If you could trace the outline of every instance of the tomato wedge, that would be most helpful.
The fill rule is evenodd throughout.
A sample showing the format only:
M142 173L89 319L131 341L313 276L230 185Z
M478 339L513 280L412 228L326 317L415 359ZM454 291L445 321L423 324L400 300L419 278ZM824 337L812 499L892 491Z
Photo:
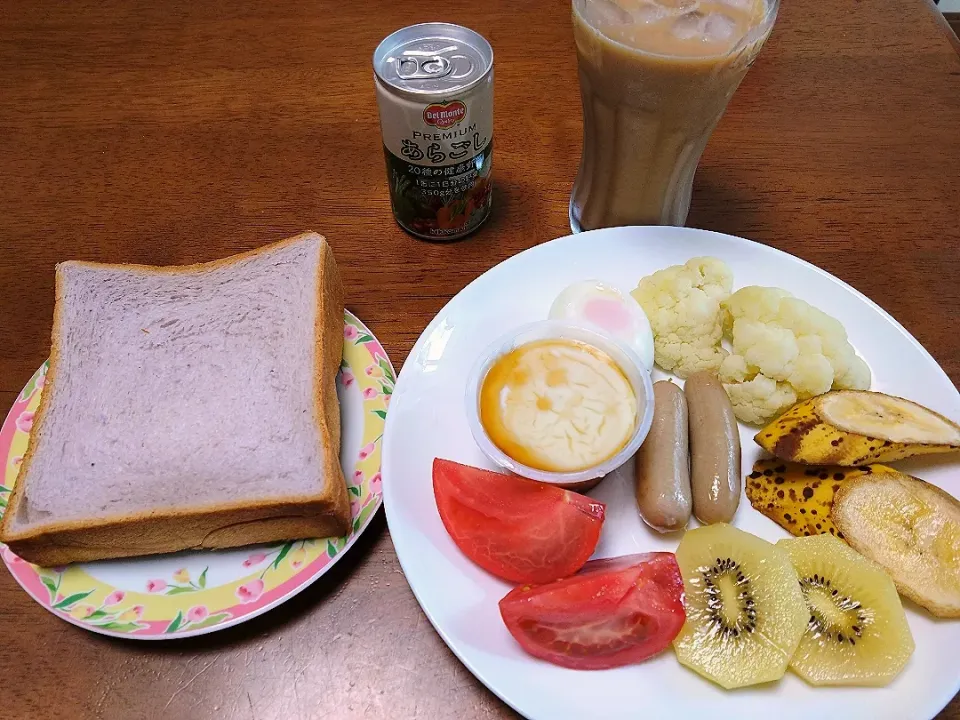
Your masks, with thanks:
M479 566L498 577L517 583L545 583L573 574L585 564L597 545L604 516L604 504L570 491L546 484L460 464L437 457L433 467L433 486L439 514L448 533L463 553Z
M502 617L509 631L527 653L554 664L573 669L607 669L640 662L664 650L674 639L684 624L683 582L674 554L665 552L654 552L588 562L578 575L545 585L516 587L499 602Z

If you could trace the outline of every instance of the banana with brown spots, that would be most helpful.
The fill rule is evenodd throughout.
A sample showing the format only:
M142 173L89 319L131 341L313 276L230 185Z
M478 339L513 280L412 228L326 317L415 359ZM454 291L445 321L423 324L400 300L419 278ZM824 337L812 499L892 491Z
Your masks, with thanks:
M810 465L838 465L852 467L899 460L916 455L960 451L960 425L914 402L877 392L863 391L832 391L798 403L755 435L757 444L781 459Z
M860 468L850 468L835 466L813 466L791 463L775 458L758 460L753 467L753 472L747 476L745 484L747 497L753 507L795 536L807 536L828 533L844 539L831 518L831 511L835 494L844 481L874 473L895 472L892 468L882 465L871 465Z

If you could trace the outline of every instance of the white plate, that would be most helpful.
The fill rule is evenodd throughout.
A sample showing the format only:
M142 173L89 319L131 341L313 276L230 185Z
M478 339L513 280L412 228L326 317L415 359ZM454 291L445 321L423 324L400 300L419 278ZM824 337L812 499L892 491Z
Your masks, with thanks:
M689 228L613 228L561 238L521 253L480 276L446 305L424 331L401 371L386 429L383 468L385 505L390 531L402 568L422 608L448 646L479 679L516 710L534 720L577 718L736 718L901 720L933 717L960 689L960 621L938 621L907 601L905 605L917 648L906 669L886 688L812 688L790 673L776 684L727 692L678 664L671 650L642 664L606 671L572 671L525 656L502 624L496 603L511 587L472 564L451 541L441 523L432 492L431 463L438 456L477 466L492 467L471 439L462 400L467 372L483 348L511 327L546 317L553 298L568 284L591 276L632 291L641 276L700 255L717 256L733 268L736 288L754 284L779 286L823 309L843 322L855 347L873 369L873 389L907 397L954 418L960 417L960 395L934 360L905 329L869 299L825 272L783 252L740 238ZM628 467L605 479L591 495L606 502L608 514L595 557L655 550L675 550L678 538L663 538L647 528L637 516ZM960 466L935 459L902 466L960 496ZM734 525L775 542L787 533L749 506L743 499ZM751 440L755 430L742 426L743 468L747 473L760 452Z

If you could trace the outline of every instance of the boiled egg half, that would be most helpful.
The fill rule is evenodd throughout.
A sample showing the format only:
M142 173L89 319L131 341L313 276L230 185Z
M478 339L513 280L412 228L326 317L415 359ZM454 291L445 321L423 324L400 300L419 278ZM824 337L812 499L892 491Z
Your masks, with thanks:
M569 285L557 296L550 309L549 318L568 322L598 329L615 338L633 349L648 370L653 369L654 357L654 346L653 335L649 321L642 308L634 298L610 284L595 280L586 280Z

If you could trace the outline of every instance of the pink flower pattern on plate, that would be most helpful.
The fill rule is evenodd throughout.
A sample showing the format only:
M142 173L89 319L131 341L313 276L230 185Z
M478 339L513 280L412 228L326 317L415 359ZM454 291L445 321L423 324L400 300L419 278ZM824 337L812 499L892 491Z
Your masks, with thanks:
M166 589L167 583L162 579L152 579L148 581L146 586L147 592L154 593L161 592Z
M248 568L259 564L263 562L267 557L265 553L261 552L257 552L250 554L247 559L242 562L243 566Z
M376 389L372 387L368 387L363 390L362 394L363 398L368 400L373 399L377 397L378 393Z
M16 420L15 424L18 430L25 433L29 433L32 428L35 415L34 411L22 411Z
M355 378L353 374L350 370L344 368L340 372L340 381L343 387L347 387L351 386L355 382Z
M123 601L125 597L125 592L118 590L109 594L104 601L104 606L112 606L118 604Z
M35 382L35 387L38 391L43 388L45 384L45 380L46 372L39 374Z
M264 583L262 579L254 579L238 587L235 593L242 603L248 603L255 602L261 595L264 589Z
M360 450L359 455L359 460L364 460L368 457L374 452L375 448L375 444L372 442L366 445Z
M370 479L371 492L376 493L380 493L382 486L382 476L380 472L376 472Z
M187 620L194 623L201 622L209 616L209 612L206 606L200 605L192 607L187 611L186 616Z
M351 341L355 340L359 334L357 328L351 325L345 325L344 330L344 338Z
M362 470L356 469L353 475L354 485L358 485L362 484L364 475Z

